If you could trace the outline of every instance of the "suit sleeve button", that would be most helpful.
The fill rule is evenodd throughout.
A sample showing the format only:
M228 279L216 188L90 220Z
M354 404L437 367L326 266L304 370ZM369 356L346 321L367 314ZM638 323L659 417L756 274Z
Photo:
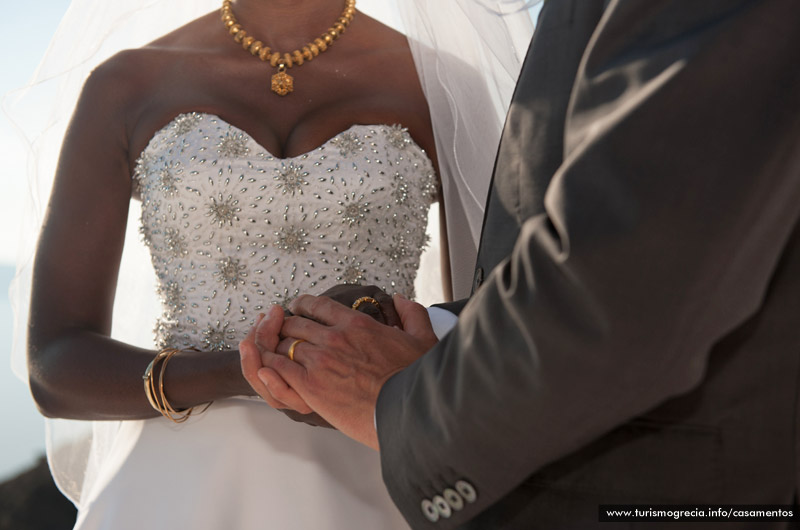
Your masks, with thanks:
M425 516L428 520L432 522L436 522L439 520L440 516L439 512L433 502L427 499L424 499L421 504L421 508Z
M445 499L441 496L437 495L438 496L433 497L432 501L441 517L445 518L449 518L452 514L452 510L450 506Z
M477 498L477 493L473 485L468 482L464 480L459 480L461 481L456 482L455 487L456 490L467 503L474 503Z
M454 511L459 511L463 508L464 504L464 500L458 492L451 488L446 488L443 493L443 497Z

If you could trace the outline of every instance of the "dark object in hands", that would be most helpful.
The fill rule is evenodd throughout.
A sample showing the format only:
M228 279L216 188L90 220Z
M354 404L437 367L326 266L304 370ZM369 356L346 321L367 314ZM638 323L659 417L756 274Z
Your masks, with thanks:
M365 297L374 299L380 306L380 308L371 303L365 303L359 304L357 310L366 314L385 325L401 327L400 319L395 309L392 297L376 286L346 285L337 285L321 294L321 296L325 296L350 307L358 300Z
M322 427L332 429L336 429L329 424L326 420L316 413L302 414L296 411L289 409L280 409L285 415L295 422L299 422L316 427Z

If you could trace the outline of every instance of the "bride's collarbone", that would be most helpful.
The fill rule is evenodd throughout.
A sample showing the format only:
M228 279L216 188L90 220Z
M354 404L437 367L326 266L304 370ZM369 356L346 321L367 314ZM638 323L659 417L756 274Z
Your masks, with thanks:
M394 71L383 76L384 66L372 69L347 60L305 65L289 70L295 78L295 91L283 97L270 91L270 82L275 69L250 57L234 61L209 58L204 67L188 68L198 57L190 52L193 58L180 68L161 70L162 75L150 79L151 90L143 90L140 94L151 93L141 101L135 131L131 136L131 150L138 153L144 148L156 132L183 113L200 112L217 116L229 124L245 132L274 156L287 157L312 150L355 124L400 124L414 130L419 117L428 111L417 82L415 69L406 75Z
M413 137L420 109L415 108L415 102L380 93L343 94L338 97L323 94L318 97L300 92L281 98L264 88L261 97L253 99L235 96L230 98L216 97L175 98L168 104L159 106L141 114L131 141L132 152L141 152L155 134L181 114L196 112L220 119L228 125L242 131L272 155L281 158L290 158L313 150L354 125L390 125L399 124L410 129ZM287 101L291 97L296 101Z

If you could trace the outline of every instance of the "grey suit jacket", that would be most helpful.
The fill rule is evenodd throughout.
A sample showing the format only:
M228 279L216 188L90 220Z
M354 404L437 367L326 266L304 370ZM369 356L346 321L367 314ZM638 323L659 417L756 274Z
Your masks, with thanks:
M486 215L473 295L460 315L459 324L438 346L385 384L376 407L384 479L390 493L413 528L591 528L597 525L599 503L794 503L800 477L800 62L800 3L796 0L546 0L505 126Z

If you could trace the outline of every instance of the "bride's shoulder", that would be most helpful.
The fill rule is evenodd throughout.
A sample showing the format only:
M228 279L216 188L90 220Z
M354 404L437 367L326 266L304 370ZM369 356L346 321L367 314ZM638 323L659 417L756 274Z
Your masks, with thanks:
M97 66L89 75L84 83L81 94L81 100L90 102L92 107L96 109L103 109L110 114L119 118L125 117L130 109L138 104L144 94L149 93L154 85L154 80L158 78L158 70L163 69L165 60L163 54L144 49L132 49L118 52Z
M408 49L408 39L404 34L376 19L359 12L361 18L351 27L350 31L354 34L354 38L359 41L360 45L370 50L374 53L382 54L403 53Z
M88 81L99 82L105 84L142 79L142 75L150 72L152 68L163 64L168 55L163 51L144 47L135 49L128 49L117 52L94 69L91 73Z
M118 52L102 63L93 71L91 77L100 82L114 84L123 83L133 88L139 88L144 84L162 79L164 75L180 65L190 65L219 45L214 38L209 39L209 34L218 33L209 31L218 23L215 16L209 14L194 20L183 26L174 30L139 48L127 49Z
M76 111L79 121L86 121L93 116L104 116L103 121L112 126L132 128L150 108L157 107L161 100L185 92L186 85L196 81L197 72L202 72L201 64L214 54L209 52L213 42L202 43L202 33L208 24L207 17L202 17L142 47L119 51L97 66L88 76L83 86ZM132 131L126 130L124 136L130 138ZM163 90L167 86L172 90Z
M202 63L215 55L212 49L215 44L208 39L203 39L204 28L207 24L206 17L202 17L140 48L126 49L118 52L103 62L92 71L84 86L84 92L89 91L94 93L96 97L112 97L116 105L136 104L158 92L159 88L182 76L186 77L188 72L197 71Z

